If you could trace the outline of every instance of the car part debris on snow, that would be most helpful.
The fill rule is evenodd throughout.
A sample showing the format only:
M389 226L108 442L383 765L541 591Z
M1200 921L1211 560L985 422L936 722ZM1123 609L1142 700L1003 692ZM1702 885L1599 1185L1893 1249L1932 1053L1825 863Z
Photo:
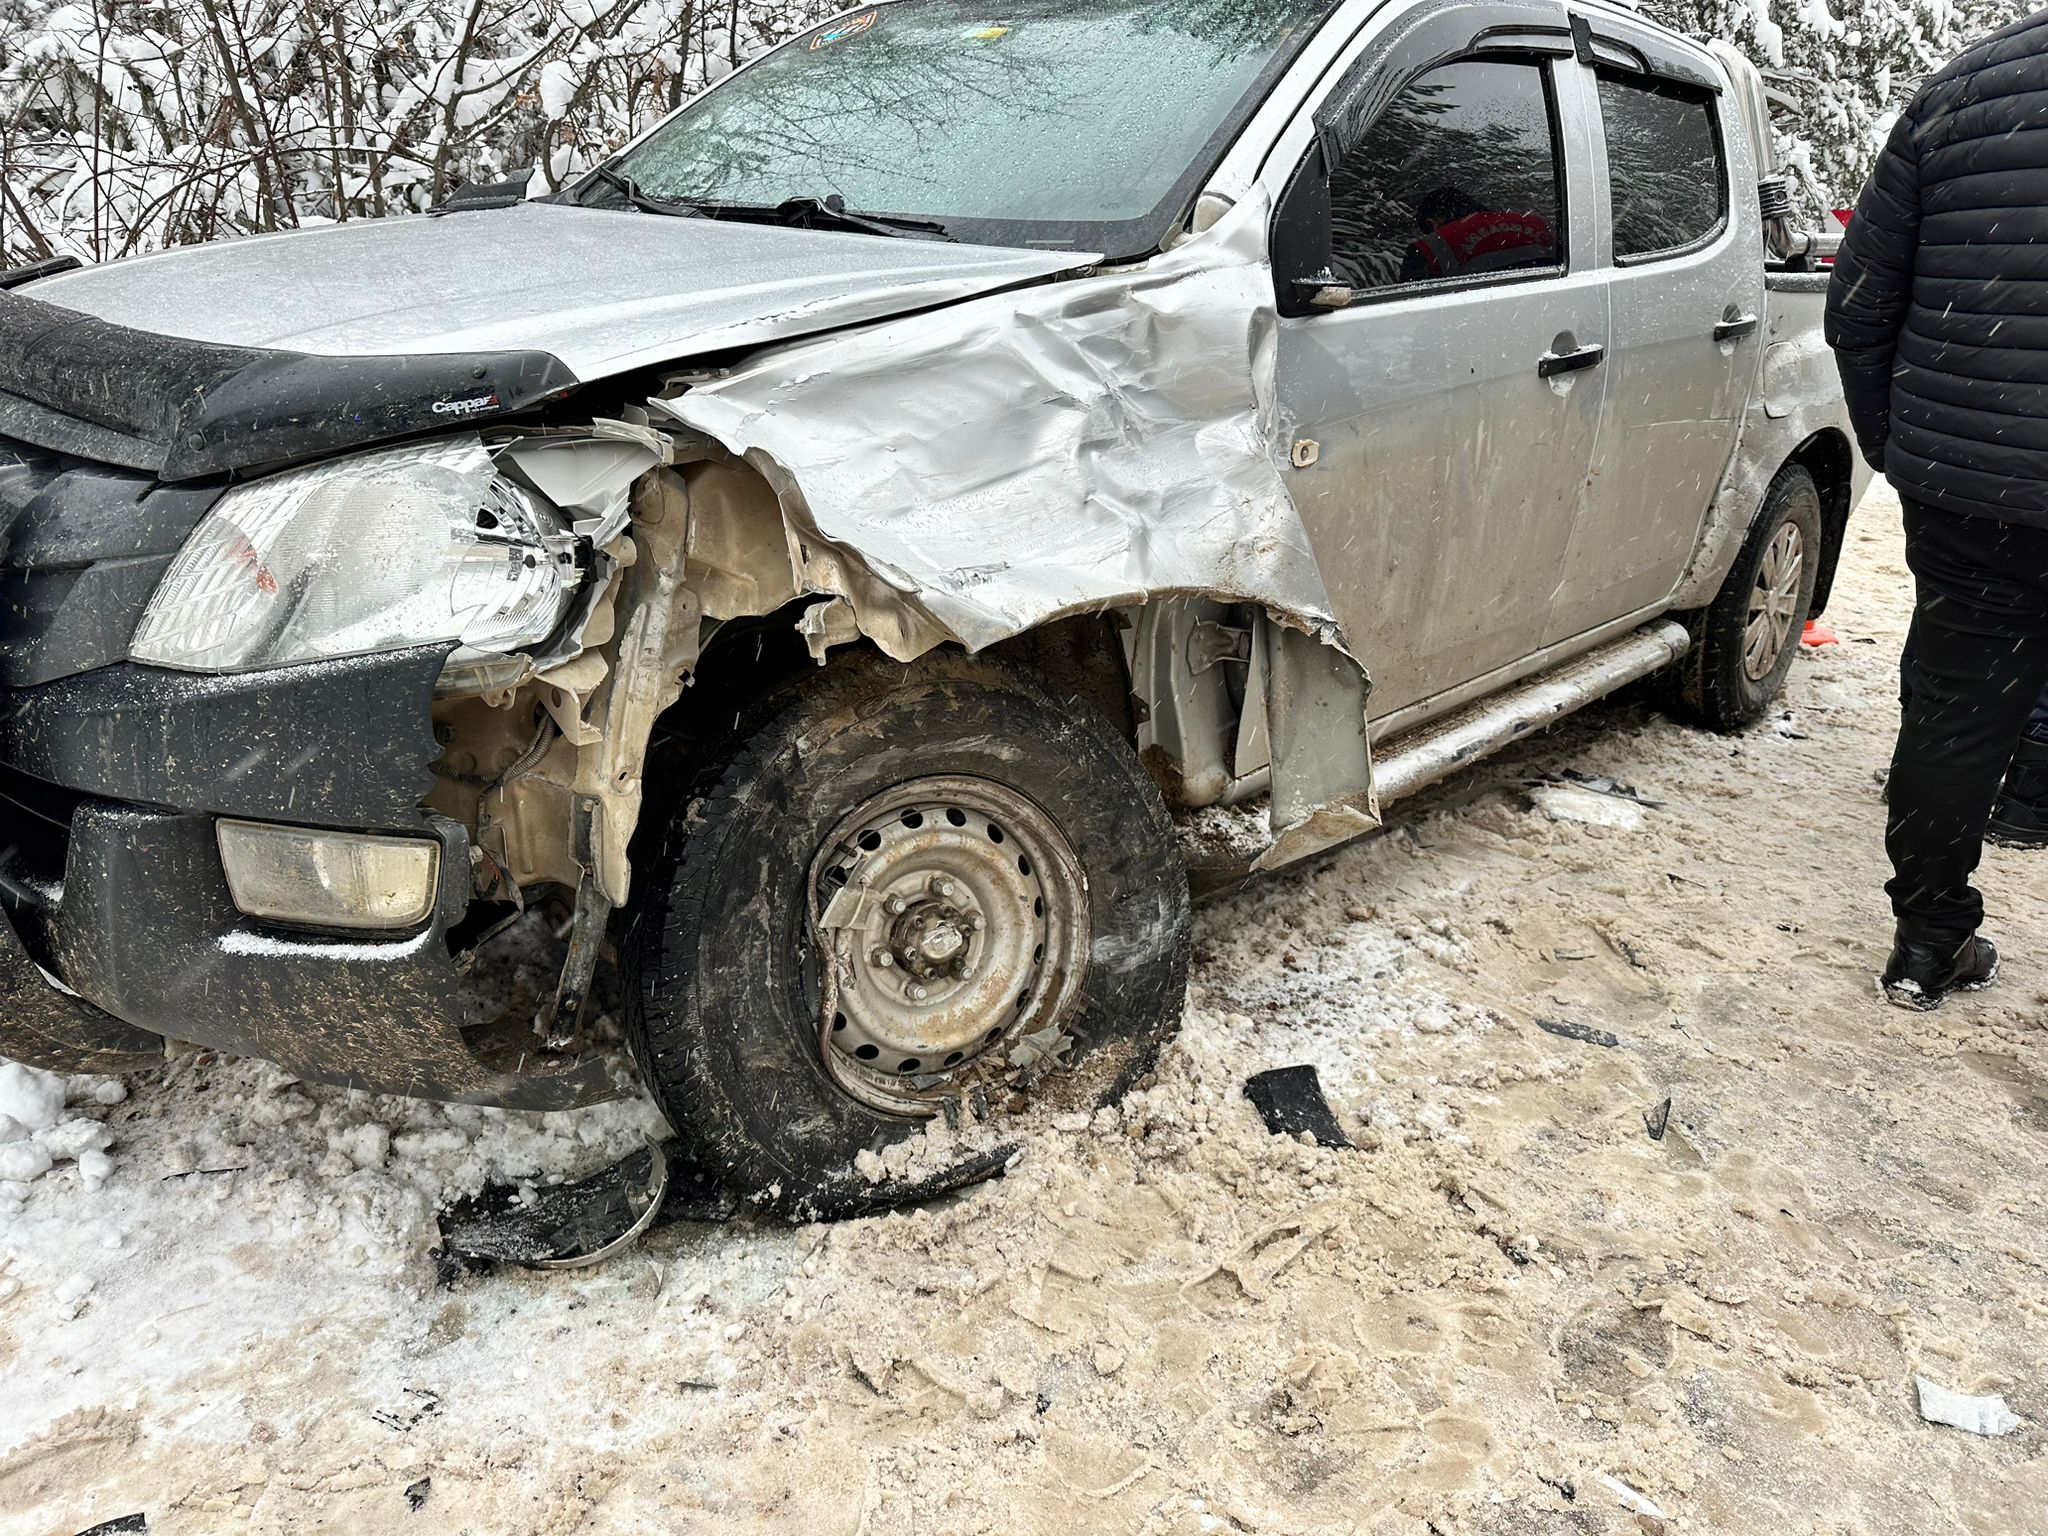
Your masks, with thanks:
M1653 809L1662 808L1664 802L1647 797L1636 787L1604 775L1588 775L1571 768L1565 768L1539 782L1566 783L1595 793L1625 800Z
M1538 1017L1534 1019L1536 1026L1545 1032L1559 1037L1608 1048L1619 1047L1619 1038L1609 1031L1581 1024Z
M1920 1415L1929 1422L1954 1427L1979 1436L2002 1437L2021 1427L2023 1421L2007 1407L2002 1395L1970 1396L1941 1386L1924 1377L1916 1376Z
M1320 1147L1349 1148L1354 1145L1341 1129L1321 1089L1317 1069L1312 1065L1298 1065L1261 1072L1247 1079L1244 1090L1270 1131L1294 1138L1306 1132Z
M1650 1138L1655 1141L1660 1141L1664 1138L1668 1125L1674 1101L1668 1096L1655 1108L1645 1114L1644 1119L1647 1132Z
M443 1264L456 1270L494 1260L537 1268L572 1268L595 1264L621 1250L651 1226L661 1212L670 1181L667 1156L658 1144L651 1144L591 1178L536 1190L523 1202L515 1188L495 1185L452 1206L440 1216ZM727 1219L730 1206L710 1219Z
M1567 783L1537 783L1527 790L1532 806L1553 820L1628 830L1640 829L1646 819L1644 807L1633 800L1598 791L1584 785Z
M1624 1509L1639 1515L1646 1515L1660 1522L1671 1519L1657 1504L1646 1495L1601 1470L1593 1473L1594 1480L1614 1496Z

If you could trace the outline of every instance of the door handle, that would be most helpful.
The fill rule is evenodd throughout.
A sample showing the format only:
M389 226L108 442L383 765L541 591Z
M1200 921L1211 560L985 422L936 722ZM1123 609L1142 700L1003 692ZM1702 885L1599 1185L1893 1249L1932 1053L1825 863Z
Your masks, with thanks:
M1603 344L1591 344L1566 353L1546 352L1538 359L1538 372L1540 377L1548 378L1597 366L1604 361L1606 349Z
M1718 343L1733 340L1753 333L1759 328L1759 317L1753 314L1738 314L1717 324L1713 330L1713 339Z

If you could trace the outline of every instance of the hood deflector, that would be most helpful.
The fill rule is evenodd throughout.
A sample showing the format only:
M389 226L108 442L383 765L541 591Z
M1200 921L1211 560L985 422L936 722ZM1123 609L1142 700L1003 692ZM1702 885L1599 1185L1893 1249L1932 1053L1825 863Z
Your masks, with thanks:
M437 428L467 424L523 410L576 389L580 380L555 356L537 351L336 357L174 338L112 323L15 292L0 291L0 432L46 449L150 471L170 482L299 460Z

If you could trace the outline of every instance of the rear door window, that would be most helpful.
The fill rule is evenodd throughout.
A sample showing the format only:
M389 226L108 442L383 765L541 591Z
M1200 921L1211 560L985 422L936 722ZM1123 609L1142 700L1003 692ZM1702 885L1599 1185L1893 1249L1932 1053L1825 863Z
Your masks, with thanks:
M1666 81L1602 71L1597 82L1607 148L1616 260L1622 263L1684 252L1710 242L1727 223L1727 176L1712 93Z
M1538 59L1466 59L1433 68L1403 87L1331 178L1333 268L1338 280L1361 295L1425 282L1501 280L1562 269L1565 260L1561 161L1547 68Z

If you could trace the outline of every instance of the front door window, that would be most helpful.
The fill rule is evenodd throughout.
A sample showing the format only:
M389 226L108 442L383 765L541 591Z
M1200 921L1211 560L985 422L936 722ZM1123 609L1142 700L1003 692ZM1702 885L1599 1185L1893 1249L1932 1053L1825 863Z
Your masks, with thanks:
M1404 87L1331 177L1332 267L1338 281L1362 296L1424 282L1516 277L1563 269L1562 173L1546 69L1535 60L1469 59L1432 69Z

